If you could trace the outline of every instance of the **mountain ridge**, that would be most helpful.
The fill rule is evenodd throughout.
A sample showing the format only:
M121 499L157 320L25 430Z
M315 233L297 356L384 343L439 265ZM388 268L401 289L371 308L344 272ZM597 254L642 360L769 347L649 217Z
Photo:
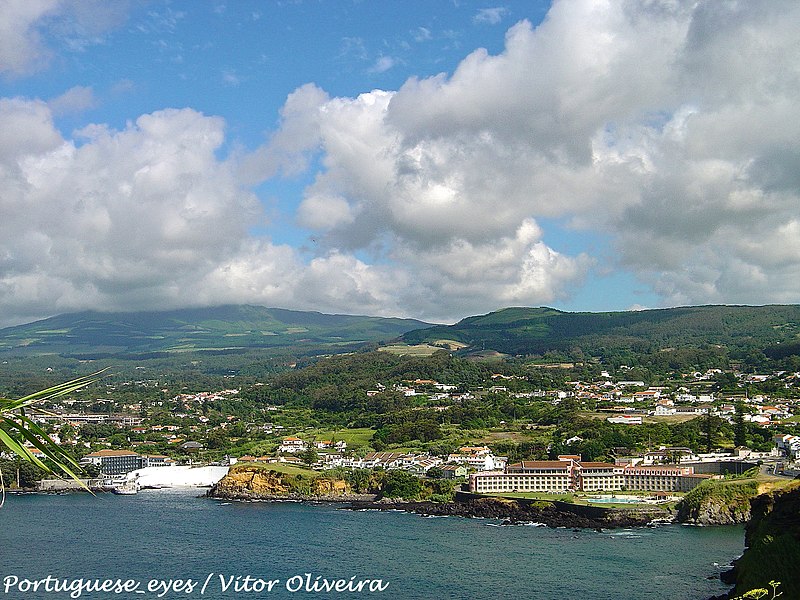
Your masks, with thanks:
M234 348L268 348L299 345L332 345L374 342L394 338L407 331L430 325L419 320L351 315L331 315L313 311L300 311L251 305L222 305L217 307L145 311L117 312L87 311L58 315L30 323L0 329L0 353L93 353L170 352L216 350L228 350Z
M661 349L710 346L796 353L800 347L800 305L707 305L633 311L597 312L569 312L547 307L508 307L481 315L468 316L452 325L433 325L419 320L322 313L249 305L222 305L217 307L130 312L87 311L58 315L26 324L0 329L0 355L120 355L151 352L170 353L202 351L226 352L246 349L319 347L331 352L351 351L360 345L394 341L450 347L445 341L456 342L462 354L490 351L513 355L540 355L548 352L599 355L610 352L650 352Z
M553 351L569 351L577 347L588 353L600 353L609 349L646 350L650 351L661 348L715 345L730 347L756 346L760 349L800 342L800 305L702 305L648 310L605 312L567 312L545 307L534 308L512 307L464 319L453 325L439 325L402 334L401 339L408 344L432 343L450 340L467 347L466 351L489 350L512 355L533 355Z

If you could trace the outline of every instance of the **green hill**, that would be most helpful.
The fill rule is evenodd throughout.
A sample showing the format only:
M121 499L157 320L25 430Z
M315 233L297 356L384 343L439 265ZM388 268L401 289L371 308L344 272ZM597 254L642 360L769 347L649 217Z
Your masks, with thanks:
M86 312L61 315L19 326L0 329L0 355L21 355L32 356L44 354L102 356L151 353L209 351L233 351L242 349L311 346L328 346L333 347L392 339L410 330L427 326L424 322L406 319L327 314L251 306L231 306L152 312L106 313Z
M479 316L469 317L451 326L437 326L404 334L402 340L408 344L435 343L440 340L452 340L469 345L468 351L490 350L515 355L534 355L554 351L568 352L578 348L585 354L593 355L622 350L649 352L667 348L682 348L719 345L731 349L792 347L800 340L800 305L776 306L706 306L623 312L573 313L547 308L509 308Z

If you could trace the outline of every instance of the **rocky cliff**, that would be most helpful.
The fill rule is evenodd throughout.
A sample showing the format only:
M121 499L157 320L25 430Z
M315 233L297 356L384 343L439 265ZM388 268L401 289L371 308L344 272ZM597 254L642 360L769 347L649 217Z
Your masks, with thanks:
M234 466L226 476L210 489L207 495L215 498L239 500L298 499L320 499L347 500L351 495L351 488L344 480L312 475L305 476L282 473L262 466L252 465Z
M729 576L729 580L735 581L736 585L732 595L737 596L758 588L771 590L770 581L780 582L779 590L785 598L800 598L800 483L794 483L791 487L758 496L751 502L751 519L745 528L745 552L734 564L733 572Z
M678 522L697 525L725 525L746 523L751 518L751 508L750 501L760 494L772 491L774 484L767 482L758 482L754 480L743 480L721 481L714 480L706 482L689 492L677 506L677 514L676 518Z

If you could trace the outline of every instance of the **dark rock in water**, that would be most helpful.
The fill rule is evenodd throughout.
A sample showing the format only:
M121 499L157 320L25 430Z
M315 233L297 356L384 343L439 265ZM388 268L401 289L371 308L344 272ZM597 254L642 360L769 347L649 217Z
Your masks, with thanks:
M736 578L735 569L729 569L729 570L721 572L719 576L720 580L724 583L728 585L734 585L736 582Z
M352 502L346 508L354 510L372 509L383 510L400 510L424 515L473 517L497 519L502 521L502 525L513 525L529 523L540 523L548 526L575 529L591 528L599 531L604 528L645 526L653 519L653 513L649 511L642 512L605 510L594 517L579 514L580 506L575 506L573 511L566 503L555 504L548 502L521 502L516 500L496 497L482 497L447 503L417 502Z

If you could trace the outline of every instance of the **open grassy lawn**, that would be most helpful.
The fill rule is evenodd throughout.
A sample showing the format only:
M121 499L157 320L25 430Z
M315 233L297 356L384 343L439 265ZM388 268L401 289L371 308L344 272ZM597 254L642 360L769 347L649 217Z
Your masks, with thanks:
M237 463L237 465L245 465L249 468L255 466L265 471L273 471L293 475L301 474L307 477L316 477L320 473L308 468L282 463L263 464L261 463Z
M659 423L675 424L689 421L699 416L699 415L690 414L688 415L677 415L655 416L641 415L644 423L650 423L648 424ZM581 412L580 416L584 418L595 419L605 419L608 417L618 416L625 413L590 412Z
M430 356L443 348L432 346L427 344L413 345L408 345L397 344L381 347L377 350L399 355L426 356Z
M302 439L309 440L313 437L317 441L329 440L332 441L346 441L348 448L355 448L369 445L371 439L375 431L370 428L353 428L355 429L323 430L313 430L302 434Z

